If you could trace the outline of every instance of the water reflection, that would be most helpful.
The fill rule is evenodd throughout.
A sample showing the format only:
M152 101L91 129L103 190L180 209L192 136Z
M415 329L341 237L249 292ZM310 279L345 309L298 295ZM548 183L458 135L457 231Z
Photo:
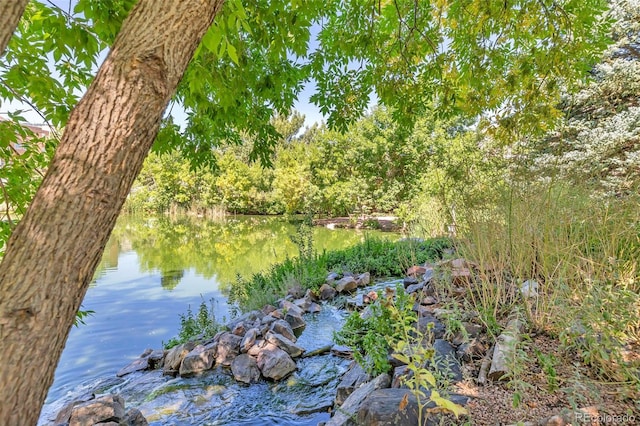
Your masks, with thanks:
M229 309L224 292L224 284L233 281L238 273L246 276L264 269L288 256L297 255L297 249L288 236L295 234L295 226L281 219L260 217L238 217L217 221L183 217L177 219L124 216L119 219L106 248L95 278L83 302L83 308L95 311L94 315L86 319L86 325L72 329L56 371L55 379L47 400L51 402L58 399L83 382L111 375L135 358L147 348L159 348L163 342L178 334L179 315L186 311L187 305L196 308L202 300L214 300L217 318L229 317ZM331 250L347 247L363 239L364 233L351 230L331 230L317 227L314 231L314 239L317 248Z

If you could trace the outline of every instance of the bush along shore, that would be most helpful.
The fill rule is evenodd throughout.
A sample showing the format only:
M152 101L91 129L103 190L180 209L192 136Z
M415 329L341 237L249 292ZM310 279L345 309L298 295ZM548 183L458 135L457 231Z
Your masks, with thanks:
M526 308L545 290L534 278L502 289L514 300L507 309L494 312L479 311L483 282L501 283L478 264L459 256L448 239L422 240L409 239L394 243L370 239L346 251L318 254L300 249L302 254L246 281L239 280L232 292L238 304L249 311L223 326L217 324L204 303L196 315L189 311L182 319L182 333L162 350L150 350L117 373L120 377L161 372L166 376L205 378L210 370L223 370L237 381L251 385L265 381L278 382L305 368L304 360L316 357L342 357L354 360L331 380L333 399L314 402L298 413L331 412L327 425L368 424L392 425L455 424L473 425L506 424L546 425L591 424L593 420L615 418L633 424L638 421L637 390L630 379L623 394L608 392L608 382L590 380L594 371L577 352L567 352L558 337L531 327ZM144 409L125 412L122 397L109 393L95 400L70 402L59 414L55 424L92 424L114 419L122 424L146 424ZM308 320L330 308L351 311L342 327L334 333L333 343L309 350L297 344ZM620 341L617 354L611 351L610 359L621 360L617 368L638 378L637 360L623 358L629 347ZM582 339L589 339L586 329L578 330Z

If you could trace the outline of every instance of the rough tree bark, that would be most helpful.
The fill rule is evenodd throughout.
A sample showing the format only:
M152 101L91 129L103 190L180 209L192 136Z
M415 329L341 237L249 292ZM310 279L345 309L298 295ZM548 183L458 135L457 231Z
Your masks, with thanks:
M71 114L63 136L44 180L26 214L12 234L0 267L0 425L23 425L36 423L68 334L122 205L158 131L162 114L199 42L222 5L223 0L140 0L124 23L109 54L87 92Z
M7 45L17 26L19 21L23 14L27 4L28 4L28 0L0 0L0 56L2 56Z

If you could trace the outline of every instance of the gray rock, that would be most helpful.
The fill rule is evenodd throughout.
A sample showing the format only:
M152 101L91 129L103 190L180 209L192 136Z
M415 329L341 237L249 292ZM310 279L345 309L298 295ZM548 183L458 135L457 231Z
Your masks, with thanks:
M135 408L130 408L126 413L124 417L120 422L120 426L148 426L148 422L141 412Z
M301 313L299 314L289 311L285 315L284 319L291 327L294 332L297 330L301 331L307 325L303 318Z
M262 311L254 310L246 313L239 317L231 321L226 325L227 329L232 330L240 323L248 321L252 322L258 319L258 320L262 319L265 315Z
M358 286L357 280L350 276L346 276L336 282L335 288L338 293L350 292L355 290Z
M226 332L221 335L218 342L216 358L216 364L224 366L230 366L233 360L240 352L240 344L242 340L242 337Z
M321 300L331 300L335 297L337 293L336 289L331 286L330 285L325 283L319 289L319 296Z
M258 339L260 340L256 340L256 341L252 347L248 349L247 354L254 357L258 357L259 352L269 343L264 340Z
M308 312L309 308L313 302L313 301L310 294L308 292L308 294L301 298L294 300L293 303L300 308L305 312Z
M403 380L404 378L409 372L406 365L402 365L394 368L394 371L392 379L391 386L393 388L406 388L406 385L403 384Z
M419 280L416 278L412 276L408 276L403 279L403 284L405 288L406 289L411 286L419 283Z
M183 359L197 344L194 342L187 342L171 349L166 355L163 370L163 374L175 376L178 372Z
M371 282L371 277L369 272L365 272L365 273L359 275L356 280L359 287L364 287L370 284Z
M164 358L168 351L165 351L161 349L157 350L155 350L148 355L147 357L149 364L150 369L160 368L163 366Z
M91 426L97 423L105 423L111 421L119 422L125 416L125 405L124 400L121 396L110 394L81 404L74 407L70 417L69 426Z
M292 341L281 335L269 331L265 337L268 342L273 344L277 346L289 354L293 358L299 357L305 350L305 349L297 345Z
M117 377L122 377L126 375L137 371L141 371L151 369L148 356L144 356L146 357L136 359L128 365L119 370L116 374Z
M283 320L277 320L271 325L270 330L285 337L295 343L297 339L294 333L292 328L288 322Z
M446 327L436 318L432 315L428 314L423 316L418 319L418 329L420 333L426 333L429 326L429 324L433 324L431 329L431 333L434 339L442 339L446 331Z
M254 344L259 334L259 330L256 328L252 328L247 331L242 340L240 345L240 349L241 353L246 353Z
M353 361L349 369L343 376L336 390L335 404L339 406L343 404L346 400L353 392L356 389L366 382L370 380L370 376L366 373L360 365Z
M430 367L442 374L446 374L452 382L459 382L463 380L463 376L461 370L461 368L456 356L456 350L448 341L441 339L436 339L433 344L433 347L435 351L435 357Z
M215 360L217 348L216 344L212 343L207 348L203 345L198 345L185 356L180 366L179 373L181 377L190 377L212 368Z
M405 289L406 293L410 294L415 293L423 289L425 284L426 283L423 282L419 283L410 285Z
M286 314L291 313L296 315L301 316L304 314L305 310L294 303L287 300L283 300L281 303L281 308Z
M351 359L353 358L353 351L350 347L341 345L333 345L331 348L331 353L336 356L344 358Z
M423 280L426 284L430 283L433 279L435 275L435 272L433 268L427 268L427 269L422 278Z
M418 406L416 397L407 389L390 388L375 390L364 400L357 414L357 424L383 426L412 426L418 424ZM429 409L435 408L435 403L428 401L429 395L428 390L424 402L426 405L423 411L423 419L425 425L432 426L444 424L449 424L443 414L435 412L430 412ZM468 398L455 394L450 396L450 400L455 403L462 406L466 405ZM403 410L399 409L401 401L407 397L407 403Z
M357 415L364 400L374 391L381 388L387 388L390 384L390 377L386 374L381 374L373 380L362 385L353 391L345 401L340 408L335 410L335 414L326 424L326 426L340 426L353 424L352 419Z
M270 343L268 343L259 351L257 358L257 364L264 376L274 380L279 380L287 376L296 370L296 364L285 351Z
M326 279L327 283L332 284L336 282L340 277L340 275L339 274L335 272L332 272L328 274Z
M231 364L231 370L236 380L247 384L259 382L260 377L260 372L255 358L246 354L241 354L236 357Z
M314 302L313 301L307 310L308 313L318 313L322 311L322 307L318 304Z

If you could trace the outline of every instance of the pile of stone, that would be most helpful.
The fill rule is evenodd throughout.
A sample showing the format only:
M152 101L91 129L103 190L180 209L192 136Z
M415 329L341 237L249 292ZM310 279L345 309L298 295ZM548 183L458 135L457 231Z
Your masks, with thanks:
M112 394L85 401L75 401L69 404L62 410L58 414L54 422L56 426L66 425L71 426L99 425L102 426L145 426L149 424L140 411L134 408L125 412L125 402L121 396Z
M369 271L359 275L357 275L346 273L342 276L335 272L333 272L328 275L325 283L318 289L318 297L322 300L326 301L331 300L339 294L350 293L361 287L367 287L371 282L371 277Z
M306 324L302 314L319 312L321 308L315 301L313 293L308 292L305 296L296 300L281 300L279 308L268 305L261 311L251 311L226 325L227 331L219 332L213 339L187 342L168 350L147 350L141 357L122 369L116 374L120 377L138 371L162 368L165 375L187 377L191 377L219 366L230 368L236 381L247 383L257 383L261 377L273 380L280 380L296 370L296 359L304 353L305 349L296 344L297 337Z

